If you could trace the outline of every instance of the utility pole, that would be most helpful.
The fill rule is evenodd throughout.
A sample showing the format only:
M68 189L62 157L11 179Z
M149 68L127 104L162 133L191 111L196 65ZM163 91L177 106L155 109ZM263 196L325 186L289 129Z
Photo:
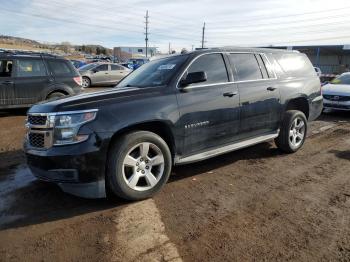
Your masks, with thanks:
M168 54L171 54L171 43L169 41Z
M202 48L204 48L204 44L205 34L205 21L202 29Z
M148 32L149 26L148 28L149 22L148 18L149 20L148 9L146 12L145 20L146 18L145 22L146 28L145 26L146 33L145 31L145 36L146 52L146 59L148 56L148 39L149 41L148 37L149 33Z

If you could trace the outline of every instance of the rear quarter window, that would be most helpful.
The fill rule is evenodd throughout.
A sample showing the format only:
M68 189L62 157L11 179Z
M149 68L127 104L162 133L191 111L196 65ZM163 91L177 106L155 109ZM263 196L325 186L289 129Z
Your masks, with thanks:
M284 73L287 77L312 77L317 76L312 64L306 55L298 53L284 53L286 54L280 53L282 54L274 54L274 56L281 68Z
M48 60L47 62L52 73L56 76L71 76L76 74L75 70L70 62L65 60Z

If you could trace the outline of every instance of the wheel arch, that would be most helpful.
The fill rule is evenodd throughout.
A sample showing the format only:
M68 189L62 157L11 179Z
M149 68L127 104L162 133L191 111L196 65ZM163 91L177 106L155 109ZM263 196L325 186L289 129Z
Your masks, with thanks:
M310 108L309 107L309 103L306 97L295 97L297 98L293 98L288 101L285 107L285 111L292 110L296 110L300 111L304 113L307 119L309 119Z
M69 92L65 91L67 90L61 89L54 89L47 93L45 99L47 99L51 94L56 93L61 93L65 95L69 95Z
M84 75L83 74L82 79L85 78L86 78L90 81L90 85L94 84L92 82L92 81L91 77L87 76L88 75Z
M127 126L121 129L114 133L110 140L110 142L108 147L108 151L109 153L111 147L116 140L123 135L130 132L137 131L147 131L152 132L160 136L167 144L172 155L173 159L176 153L176 149L175 138L172 130L169 124L164 121L158 120L153 120L155 121L151 121L143 122Z

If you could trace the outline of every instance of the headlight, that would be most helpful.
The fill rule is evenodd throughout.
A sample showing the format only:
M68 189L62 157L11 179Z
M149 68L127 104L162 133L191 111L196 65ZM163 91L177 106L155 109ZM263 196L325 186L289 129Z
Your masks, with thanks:
M78 132L81 126L86 123L93 121L96 117L97 111L95 108L94 110L80 111L74 112L64 112L56 114L50 117L50 121L53 122L54 129L53 140L53 145L62 145L76 143L81 142L87 140L89 135L78 135Z

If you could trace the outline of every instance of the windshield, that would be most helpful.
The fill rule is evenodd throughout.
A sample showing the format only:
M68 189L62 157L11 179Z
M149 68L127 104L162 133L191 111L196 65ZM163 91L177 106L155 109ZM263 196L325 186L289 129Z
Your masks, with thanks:
M158 86L167 85L171 78L179 67L185 62L188 56L186 55L178 55L180 56L169 57L149 62L140 67L121 81L117 86L118 87L153 87Z
M93 64L88 64L83 66L78 69L84 71L86 70L89 70L95 67L96 67L97 64L91 63Z
M350 85L350 74L344 74L342 75L341 75L337 77L333 80L332 79L331 84L341 84Z

